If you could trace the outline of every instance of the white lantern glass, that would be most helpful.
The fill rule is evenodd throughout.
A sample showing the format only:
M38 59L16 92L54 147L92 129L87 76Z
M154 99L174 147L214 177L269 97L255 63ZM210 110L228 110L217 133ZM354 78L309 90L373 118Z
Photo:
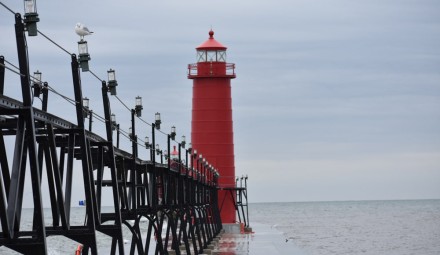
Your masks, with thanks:
M78 50L80 55L83 54L88 54L88 49L87 42L85 41L81 41L79 42L78 43Z
M26 0L24 1L25 13L37 13L36 7L36 3L35 0Z
M34 72L34 77L37 81L37 83L41 83L42 79L42 73L37 70L38 71Z
M83 105L85 108L89 108L89 100L86 96L84 99L83 97Z
M138 96L137 95L135 102L137 107L138 106L142 106L142 97Z
M107 70L108 74L108 80L109 82L114 81L116 80L115 75L115 71L111 69L108 71Z

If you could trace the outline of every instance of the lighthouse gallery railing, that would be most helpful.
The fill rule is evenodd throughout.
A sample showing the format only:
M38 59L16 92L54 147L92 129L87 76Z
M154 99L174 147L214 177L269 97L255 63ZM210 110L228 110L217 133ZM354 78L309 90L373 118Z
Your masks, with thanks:
M188 77L195 76L199 77L204 76L208 77L215 76L220 77L218 76L229 77L234 77L236 76L235 71L235 64L231 63L217 62L198 62L200 63L196 63L190 64L188 66Z

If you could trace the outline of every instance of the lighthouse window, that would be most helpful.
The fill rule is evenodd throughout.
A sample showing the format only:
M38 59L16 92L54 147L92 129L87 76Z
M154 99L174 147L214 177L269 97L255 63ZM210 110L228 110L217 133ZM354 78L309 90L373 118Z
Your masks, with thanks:
M197 51L197 62L205 62L206 60L206 51Z
M207 51L207 61L211 62L212 61L217 61L216 58L216 51Z
M218 51L217 54L217 61L220 62L226 62L226 51Z

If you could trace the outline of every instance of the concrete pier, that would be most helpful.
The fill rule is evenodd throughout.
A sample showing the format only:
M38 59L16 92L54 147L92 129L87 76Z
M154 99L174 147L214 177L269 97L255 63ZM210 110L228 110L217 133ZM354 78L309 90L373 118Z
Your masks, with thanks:
M287 240L281 232L276 229L266 225L256 223L252 223L252 227L255 232L244 234L233 232L226 232L219 235L217 240L213 241L209 249L205 249L203 254L222 255L265 255L269 254L274 255L278 254L283 255L287 254L292 255L302 255L306 254L293 244L291 240Z

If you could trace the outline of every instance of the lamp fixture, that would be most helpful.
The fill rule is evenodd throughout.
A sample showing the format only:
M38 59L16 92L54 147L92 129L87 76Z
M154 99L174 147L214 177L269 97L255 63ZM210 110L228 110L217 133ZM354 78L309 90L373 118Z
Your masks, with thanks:
M171 130L170 136L173 141L175 140L176 132L176 128L177 127L173 126L172 125Z
M89 66L88 61L91 59L89 54L88 51L87 41L85 41L81 39L78 43L78 47L79 57L78 55L80 66L83 72L89 71Z
M137 96L135 100L135 110L137 117L141 117L141 112L143 108L142 105L142 97L138 96Z
M183 148L185 148L186 143L186 139L185 135L182 135L181 142L182 149Z
M110 119L112 126L112 130L115 130L116 124L117 126L116 121L116 117L114 113L112 113L110 117Z
M159 155L161 153L160 149L159 144L156 144L155 149L156 150L156 154Z
M40 71L39 73L38 69L35 73L34 71L34 79L37 80L33 82L33 86L32 86L34 90L34 97L39 97L41 93L42 75Z
M115 95L117 94L116 89L117 84L118 86L115 76L115 70L111 69L107 71L108 75L108 87L111 94L111 95Z
M158 130L160 129L161 119L160 113L158 112L156 112L155 117L155 125Z
M26 28L28 32L28 36L37 36L38 32L36 23L40 21L38 17L37 9L36 4L36 0L24 0L24 12L25 10L24 19L24 23L26 24Z
M145 138L145 144L146 148L150 148L149 138L147 135Z

